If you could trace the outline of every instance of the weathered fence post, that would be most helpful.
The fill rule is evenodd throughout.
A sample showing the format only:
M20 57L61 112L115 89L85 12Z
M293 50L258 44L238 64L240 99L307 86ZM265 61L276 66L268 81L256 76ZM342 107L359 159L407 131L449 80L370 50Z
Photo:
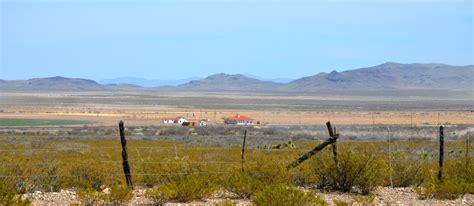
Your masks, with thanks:
M391 127L387 126L388 136L388 157L389 171L390 185L393 189L393 185L392 170L392 166L391 149L391 143L390 128Z
M127 142L125 138L124 124L123 121L120 121L119 124L119 129L121 142L122 150L122 156L123 162L122 162L124 174L126 179L127 185L129 188L133 189L133 187L131 175L130 168L128 160L128 156L126 144Z
M306 153L302 156L288 165L287 168L288 169L294 168L315 154L323 149L330 144L334 143L337 139L339 136L338 134L334 134L334 132L331 126L331 122L330 124L329 120L326 124L328 128L329 133L331 137L308 152Z
M246 138L247 134L247 130L245 130L244 133L242 148L241 157L241 171L244 172L244 160L245 150Z
M469 168L470 160L470 153L469 149L470 145L470 132L467 132L466 137L466 143L465 156L466 160L465 161L465 166L467 170Z
M333 144L332 142L332 147L333 157L337 171L339 172L338 159L337 154L338 156L337 151L337 140L335 140ZM336 135L338 136L337 131L335 126L333 129L333 134L334 135L330 137L334 137L333 136ZM329 130L331 129L329 128L328 128Z
M439 163L438 180L441 181L442 181L442 171L444 156L444 130L443 126L440 126L439 131L440 141L439 158Z

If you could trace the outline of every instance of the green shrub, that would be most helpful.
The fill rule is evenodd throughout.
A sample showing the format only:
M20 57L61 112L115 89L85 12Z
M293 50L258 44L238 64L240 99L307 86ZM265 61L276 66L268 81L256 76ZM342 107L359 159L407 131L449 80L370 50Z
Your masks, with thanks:
M443 171L443 175L444 177L458 182L461 182L472 185L468 188L468 193L474 193L473 187L474 183L474 166L471 162L467 162L469 164L466 164L466 157L461 157L463 158L458 158L446 159L444 164Z
M392 152L391 156L392 162L391 162L393 186L397 187L401 187L416 186L422 184L424 179L422 163L416 161L413 156L408 155L402 151Z
M358 193L367 194L376 186L383 185L386 178L387 170L386 162L381 158L385 155L378 153L376 153L374 148L370 148L371 144L367 143L363 148L352 148L347 145L341 144L338 147L338 165L336 166L331 154L327 151L321 154L321 157L319 158L320 164L316 165L315 171L319 179L318 187L325 189L332 189L347 192L352 191L354 187Z
M465 195L470 190L472 190L473 184L446 179L442 181L435 180L429 183L425 183L425 187L419 187L415 188L416 192L421 199L433 198L440 199L456 199Z
M222 184L226 190L235 193L241 197L246 198L248 198L257 191L262 188L263 184L263 183L250 177L250 176L244 173L237 173L232 174L227 178L226 178Z
M279 185L267 186L262 190L256 193L252 198L252 202L258 206L289 206L322 205L328 205L325 201L314 193L312 192L305 192L299 189L280 184Z
M248 173L251 177L260 181L266 184L290 184L292 181L292 177L290 173L286 168L286 163L282 162L280 157L276 156L272 156L271 154L263 154L258 156L258 159L256 159L250 163L248 163L247 169Z
M200 200L209 197L217 189L216 185L207 178L203 177L193 176L189 176L179 181L170 183L164 184L154 189L150 189L146 191L146 196L152 199L157 203L162 203L171 201L180 202L188 202L194 200Z
M59 192L61 186L62 180L60 172L60 166L54 161L48 160L44 160L44 164L41 165L34 168L35 171L32 171L32 173L40 174L44 174L44 177L32 178L30 179L32 183L36 190L40 190L50 192Z
M68 175L77 176L77 178L65 178L63 182L65 188L74 187L84 189L94 189L94 186L101 183L117 183L112 181L110 176L108 176L106 171L110 170L106 167L109 165L101 164L95 164L92 160L88 160L80 161L80 160L75 164L65 168Z
M20 199L22 198L18 195L12 194L0 194L0 205L11 206L9 205L20 206L24 206L31 205L31 201L30 201L27 199Z
M105 196L105 200L106 202L119 203L119 204L123 203L128 202L133 198L133 194L131 189L127 187L119 185L115 185L110 188L110 194L108 194Z
M24 206L29 205L32 203L27 199L22 199L20 195L16 191L9 188L4 184L0 183L0 205L11 205Z

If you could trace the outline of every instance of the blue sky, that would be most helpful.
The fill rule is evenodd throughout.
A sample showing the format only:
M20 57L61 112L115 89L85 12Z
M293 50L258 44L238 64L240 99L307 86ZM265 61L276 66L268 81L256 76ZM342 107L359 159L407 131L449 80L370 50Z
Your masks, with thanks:
M0 0L1 35L0 50L0 79L24 79L36 77L60 76L102 79L126 76L142 77L152 79L180 79L195 76L203 77L217 73L249 73L268 78L296 78L334 70L338 71L376 65L386 62L417 63L433 62L460 65L473 64L473 1L430 1L426 0L402 1L294 1L248 0L194 1L100 0Z

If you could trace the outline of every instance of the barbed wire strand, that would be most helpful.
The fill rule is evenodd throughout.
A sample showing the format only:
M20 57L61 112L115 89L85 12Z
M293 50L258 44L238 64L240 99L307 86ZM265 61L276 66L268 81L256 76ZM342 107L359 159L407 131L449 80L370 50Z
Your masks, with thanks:
M166 173L146 173L130 174L133 176L163 176L182 175L203 175L222 174L226 174L231 173L230 171L228 172L186 172ZM28 175L0 175L0 178L51 178L68 177L73 178L71 177L77 178L86 176L84 175ZM107 174L104 176L124 176L124 174L116 173L114 174Z

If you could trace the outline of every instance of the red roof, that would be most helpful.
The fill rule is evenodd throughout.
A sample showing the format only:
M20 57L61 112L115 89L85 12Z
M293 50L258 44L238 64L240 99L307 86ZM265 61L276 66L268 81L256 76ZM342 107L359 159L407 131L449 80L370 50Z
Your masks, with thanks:
M245 120L255 120L251 118L243 115L233 115L229 117L228 120L233 120L237 121L242 120L240 121Z
M172 117L160 118L163 120L174 120L174 121L178 120L182 118L183 118L185 117L178 116L176 117Z

